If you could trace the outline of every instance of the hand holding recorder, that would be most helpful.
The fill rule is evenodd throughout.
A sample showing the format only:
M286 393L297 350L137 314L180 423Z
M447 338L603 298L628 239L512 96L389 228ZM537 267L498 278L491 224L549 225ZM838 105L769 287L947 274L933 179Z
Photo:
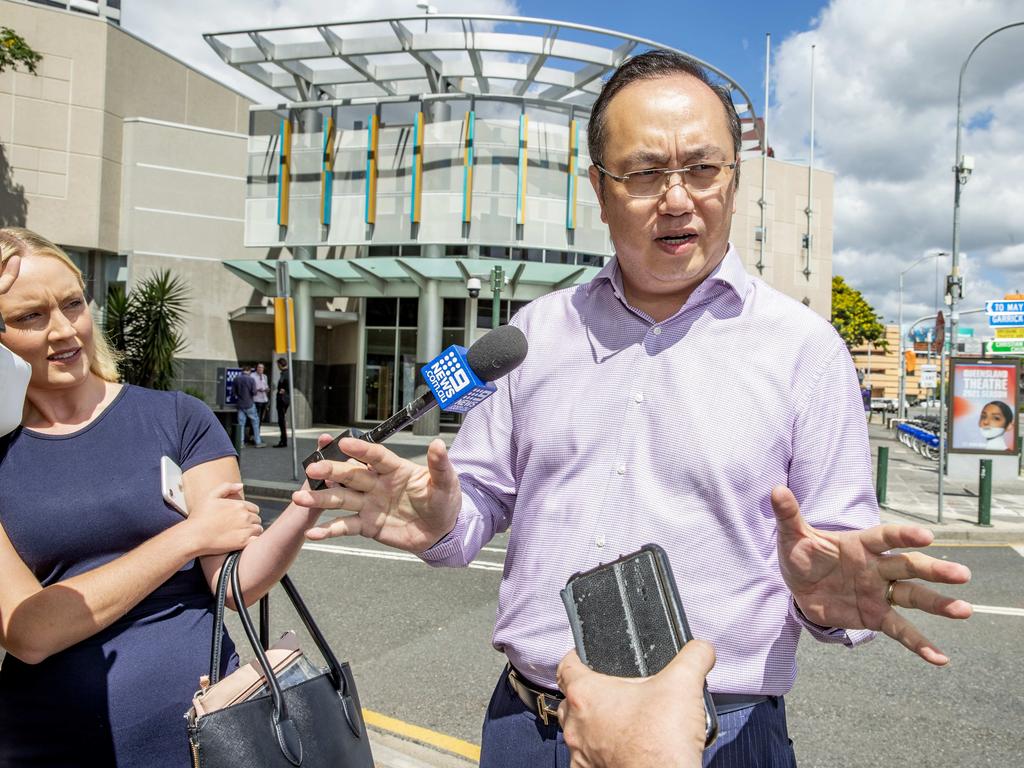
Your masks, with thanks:
M679 653L663 670L648 678L613 677L592 671L579 658L575 650L566 655L558 667L558 685L566 696L559 708L559 717L571 757L571 768L698 768L705 743L704 681L715 661L713 647L702 641L694 640L687 643Z

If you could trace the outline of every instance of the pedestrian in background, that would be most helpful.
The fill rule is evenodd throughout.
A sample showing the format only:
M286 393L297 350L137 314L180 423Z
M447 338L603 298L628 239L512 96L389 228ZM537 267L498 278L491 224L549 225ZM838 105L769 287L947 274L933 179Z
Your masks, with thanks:
M244 432L247 421L252 424L253 443L255 448L261 448L265 446L260 435L259 418L254 400L255 388L255 383L251 375L251 366L245 365L241 374L235 378L233 389L238 413L238 421Z
M255 389L253 398L256 405L260 424L265 423L268 417L269 407L269 391L270 387L268 379L265 373L265 368L263 363L257 363L255 370L251 375L255 385Z
M276 404L278 423L280 431L280 438L274 447L286 447L288 443L287 439L286 414L290 404L290 391L289 370L286 358L281 357L276 360L279 371L276 394Z

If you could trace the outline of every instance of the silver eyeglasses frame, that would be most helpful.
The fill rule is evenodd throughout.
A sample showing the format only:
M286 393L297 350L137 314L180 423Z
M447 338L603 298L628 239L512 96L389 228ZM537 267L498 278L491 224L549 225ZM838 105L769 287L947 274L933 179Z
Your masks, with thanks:
M719 189L726 183L727 179L717 182L711 186L702 189L694 188L687 184L687 176L696 168L704 166L714 166L720 170L725 169L734 170L739 162L703 161L675 169L665 169L655 168L632 172L620 176L612 173L599 164L593 163L600 173L624 185L627 195L633 198L646 199L659 197L665 194L673 185L670 178L672 174L680 174L681 178L680 184L692 195L699 195ZM628 186L629 178L643 174L650 174L656 172L662 175L662 188L657 193L640 195L631 193Z

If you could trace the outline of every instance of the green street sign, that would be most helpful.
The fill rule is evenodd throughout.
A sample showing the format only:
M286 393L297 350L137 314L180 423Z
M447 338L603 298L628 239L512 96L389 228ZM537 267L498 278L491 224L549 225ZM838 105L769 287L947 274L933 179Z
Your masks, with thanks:
M989 353L994 354L1024 355L1024 340L1016 341L993 341L989 342Z

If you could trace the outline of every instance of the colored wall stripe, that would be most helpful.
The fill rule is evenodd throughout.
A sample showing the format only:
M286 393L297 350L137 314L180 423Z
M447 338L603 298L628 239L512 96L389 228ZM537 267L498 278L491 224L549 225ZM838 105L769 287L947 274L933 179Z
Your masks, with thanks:
M471 222L472 195L473 183L474 147L475 117L475 111L466 112L463 132L464 146L464 182L463 223Z
M288 227L289 211L290 169L291 139L292 129L291 129L290 115L282 121L280 129L279 163L278 176L278 225L284 227Z
M517 207L516 222L521 225L525 223L526 182L528 154L527 150L528 118L527 114L521 114L520 119L517 195Z
M325 227L329 227L331 222L331 209L333 182L334 152L334 145L335 141L333 117L329 116L323 119L323 156L321 178L321 224Z
M374 225L376 215L377 181L377 161L379 125L377 115L371 114L368 121L365 199L365 223Z
M566 198L567 202L566 217L566 228L573 231L576 227L576 209L578 189L578 173L579 137L577 121L574 119L569 122L569 138Z
M424 130L423 115L422 111L417 113L414 122L412 175L410 219L412 223L419 223L421 219L423 148L423 138Z

